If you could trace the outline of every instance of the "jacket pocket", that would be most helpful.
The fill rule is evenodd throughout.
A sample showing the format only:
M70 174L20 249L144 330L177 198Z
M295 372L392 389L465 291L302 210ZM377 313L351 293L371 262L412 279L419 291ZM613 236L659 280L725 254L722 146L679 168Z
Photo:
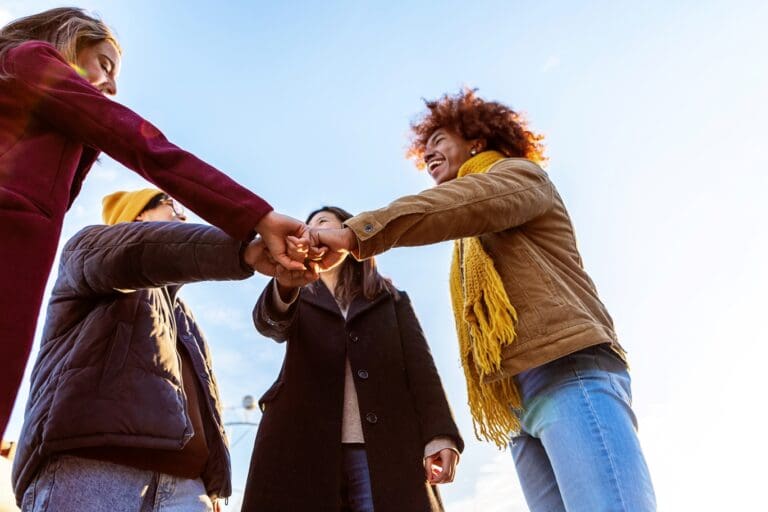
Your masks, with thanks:
M28 214L37 215L50 220L51 214L50 209L44 207L36 201L22 193L0 186L0 210L4 211L13 212L19 214Z
M552 272L546 270L536 255L526 248L514 249L514 260L520 268L519 269L521 280L524 284L524 290L526 294L532 301L545 306L558 306L564 303L562 295L558 291L552 278Z
M132 331L131 326L123 322L119 322L117 326L109 347L103 370L100 384L100 388L109 387L124 369L129 351Z
M258 400L259 407L262 412L264 412L268 403L273 401L279 393L283 385L282 379L278 379Z
M520 316L521 330L529 331L529 335L538 336L544 334L552 323L556 323L561 313L561 308L565 303L563 296L558 290L551 274L535 254L526 247L518 247L508 251L508 257L500 259L505 272L510 280L504 282L512 284L508 288L509 298L513 305L517 309Z

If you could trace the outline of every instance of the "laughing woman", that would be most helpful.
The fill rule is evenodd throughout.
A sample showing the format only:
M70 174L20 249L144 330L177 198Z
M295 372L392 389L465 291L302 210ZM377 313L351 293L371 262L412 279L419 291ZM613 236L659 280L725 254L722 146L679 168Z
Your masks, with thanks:
M416 246L454 239L454 258L450 276L455 322L461 350L471 410L478 435L502 447L509 443L526 499L532 512L655 511L654 491L636 432L636 420L631 403L631 388L624 350L620 345L611 318L582 262L570 217L552 181L537 163L543 159L541 137L530 131L517 113L501 103L483 100L468 90L429 102L424 117L414 125L412 152L427 168L437 187L398 199L386 207L359 215L346 222L347 228L314 232L314 243L336 249L328 255L336 257L351 249L358 258L368 258L395 246Z
M451 482L463 443L453 419L428 346L408 298L377 272L373 259L362 263L349 257L336 266L320 274L320 280L300 290L288 275L280 275L264 289L254 311L255 326L262 334L280 342L287 341L285 361L277 381L260 400L263 415L255 443L242 511L279 512L306 510L364 512L422 512L443 510L435 484ZM308 225L320 228L337 228L352 215L336 207L325 207L309 215Z

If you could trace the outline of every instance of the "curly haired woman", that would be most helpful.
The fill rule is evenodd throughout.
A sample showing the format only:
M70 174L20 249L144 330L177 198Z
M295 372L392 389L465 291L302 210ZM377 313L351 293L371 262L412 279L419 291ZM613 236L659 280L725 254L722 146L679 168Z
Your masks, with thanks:
M583 265L568 212L552 182L539 165L543 158L542 137L530 131L517 113L503 104L484 100L469 90L428 102L425 116L412 126L413 136L410 152L428 171L438 185L419 194L400 198L384 208L359 215L345 222L346 229L312 232L313 242L333 249L324 265L348 250L363 260L397 246L419 246L453 239L455 247L450 279L456 326L476 434L502 447L509 443L528 506L533 512L574 511L655 511L655 498L649 472L637 437L625 353L617 339L611 319Z
M158 129L131 110L105 97L116 94L121 55L120 45L105 23L76 8L56 8L12 21L0 29L0 263L0 360L4 364L0 379L0 437L5 429L30 350L44 289L56 251L64 215L76 197L87 173L102 151L172 195L230 236L245 241L260 233L276 259L288 268L302 269L301 263L292 263L284 253L284 235L301 231L301 222L275 213L269 204L216 169L169 142Z

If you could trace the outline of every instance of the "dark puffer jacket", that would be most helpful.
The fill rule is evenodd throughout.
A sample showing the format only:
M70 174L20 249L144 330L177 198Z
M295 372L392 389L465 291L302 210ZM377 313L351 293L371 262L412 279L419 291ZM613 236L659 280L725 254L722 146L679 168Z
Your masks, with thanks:
M191 359L205 405L201 402L201 411L213 427L207 435L210 457L202 476L209 496L224 497L231 495L231 472L229 454L221 418L220 401L206 341L186 306L176 296L179 286L189 282L245 279L253 273L241 260L242 244L214 227L177 223L151 222L87 227L74 236L63 249L58 276L50 300L40 351L31 376L31 389L13 471L14 490L18 501L46 459L54 453L88 447L126 447L178 450L194 435L181 382L177 342L183 343Z

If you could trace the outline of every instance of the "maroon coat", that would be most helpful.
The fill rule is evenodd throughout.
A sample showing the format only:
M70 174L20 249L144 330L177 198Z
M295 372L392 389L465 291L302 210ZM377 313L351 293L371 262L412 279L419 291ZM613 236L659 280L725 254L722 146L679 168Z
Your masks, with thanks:
M53 46L33 40L11 49L0 64L11 78L0 80L0 363L0 436L5 429L31 346L46 281L55 255L64 215L79 191L82 181L101 150L176 198L202 217L237 239L245 240L251 236L257 223L272 208L266 202L209 165L169 142L157 128L127 108L109 99L77 74Z

